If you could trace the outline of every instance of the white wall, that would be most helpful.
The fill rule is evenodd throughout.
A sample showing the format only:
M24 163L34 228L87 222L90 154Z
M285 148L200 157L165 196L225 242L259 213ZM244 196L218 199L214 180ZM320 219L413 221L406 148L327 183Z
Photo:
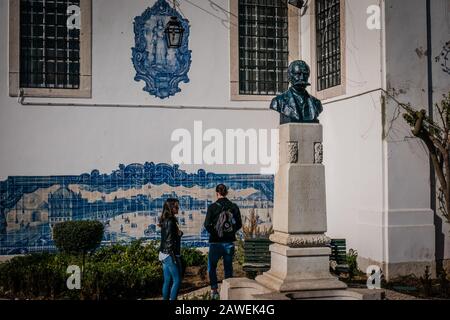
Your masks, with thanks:
M431 1L432 6L431 6L433 21L432 30L433 34L432 49L432 57L438 57L443 51L444 47L450 40L450 1ZM443 93L448 94L450 90L450 74L443 72L441 65L443 61L441 56L440 62L433 62L433 91L434 89L433 99L435 103L441 101ZM436 228L438 235L436 246L436 251L439 258L442 254L444 259L450 259L450 224L439 214L438 222ZM450 66L450 61L448 61L446 65Z
M418 261L429 261L435 259L435 228L433 218L433 213L430 209L430 173L428 155L424 146L418 139L411 138L411 130L401 117L396 121L397 103L388 99L387 112L387 125L392 124L387 140L389 175L389 216L388 244L391 249L388 258L390 263L400 263L412 260ZM434 102L440 101L443 93L449 92L450 84L450 77L439 69L434 57L438 55L443 46L449 39L450 29L448 21L449 2L445 0L431 1L432 9L432 38L433 52L427 53L426 4L426 0L402 1L386 1L386 38L387 90L394 93L399 101L412 104L415 108L428 110L428 76L427 55L432 54ZM443 250L447 259L450 254L449 246ZM448 229L448 225L444 225L444 231ZM448 244L448 232L446 236Z
M341 102L326 101L321 121L324 127L324 161L326 169L328 224L328 235L333 238L347 238L347 248L357 249L360 255L382 261L382 250L381 217L383 210L384 198L383 194L384 186L382 131L382 115L381 92L367 93L382 87L382 34L380 30L368 30L366 23L368 18L367 9L370 5L377 5L380 1L372 0L347 0L345 13L346 29L345 37L346 43L346 95L338 98L349 98ZM302 20L302 55L307 62L311 61L311 40L310 16L306 15Z
M378 262L392 275L403 272L423 272L424 265L431 263L435 254L433 213L430 209L429 157L423 147L416 139L405 139L412 131L397 112L396 104L388 99L385 105L379 92L353 97L358 94L379 88L397 91L399 100L423 107L427 106L427 94L426 19L425 0L405 1L364 1L346 0L346 76L347 83L345 100L327 104L321 118L324 128L329 236L347 238L349 248L357 249L366 264ZM433 46L436 52L448 41L448 1L432 1ZM366 25L368 6L376 4L382 7L382 30L369 30ZM310 60L310 23L308 15L302 21L302 53L306 60ZM448 74L435 70L435 96L440 95L450 88ZM446 257L450 256L447 233L445 253ZM444 233L449 226L444 224Z
M228 18L206 1L192 1L211 14L182 1L182 11L191 23L190 47L192 51L192 66L189 73L190 83L181 85L182 92L169 99L160 100L143 91L144 83L134 81L135 72L131 60L131 49L134 45L133 20L155 2L136 0L130 1L116 0L93 0L93 74L92 99L77 101L82 103L103 104L131 104L203 106L258 107L263 111L207 111L124 108L34 107L19 106L15 98L8 98L8 0L0 0L0 20L2 32L0 36L0 99L0 180L12 175L47 175L78 174L96 169L107 173L117 168L118 164L142 163L146 161L171 163L170 153L174 144L169 140L174 129L181 128L192 129L194 120L203 120L205 128L231 129L236 128L277 128L278 115L268 110L268 102L231 102L229 98L229 31L226 23L213 16ZM259 166L185 166L190 171L202 168L216 172L259 172ZM228 0L214 0L217 4L228 10ZM30 99L34 101L51 101L48 99ZM73 99L52 101L74 102Z

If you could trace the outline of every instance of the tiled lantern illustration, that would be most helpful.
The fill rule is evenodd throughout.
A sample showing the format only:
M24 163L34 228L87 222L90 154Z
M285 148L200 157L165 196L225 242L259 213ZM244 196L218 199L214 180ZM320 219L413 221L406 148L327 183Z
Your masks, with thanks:
M305 5L305 1L303 0L289 0L288 2L289 4L294 6L300 9L304 7Z
M167 44L169 48L179 48L181 47L185 30L180 22L176 16L172 16L170 20L167 24L165 32L166 32L166 34Z

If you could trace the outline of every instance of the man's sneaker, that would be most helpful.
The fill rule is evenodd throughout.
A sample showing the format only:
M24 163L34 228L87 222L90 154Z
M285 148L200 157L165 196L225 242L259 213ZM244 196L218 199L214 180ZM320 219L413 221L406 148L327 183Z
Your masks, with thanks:
M211 300L220 300L220 296L218 292L216 291L211 291Z

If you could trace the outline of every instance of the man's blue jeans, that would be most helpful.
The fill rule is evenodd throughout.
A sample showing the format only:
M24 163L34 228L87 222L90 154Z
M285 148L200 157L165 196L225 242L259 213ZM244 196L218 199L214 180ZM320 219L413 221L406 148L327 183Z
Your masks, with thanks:
M233 276L233 261L235 250L234 243L210 243L209 247L208 264L208 270L211 288L213 290L218 290L217 269L217 265L220 258L223 257L224 267L225 279L232 278Z
M181 261L177 257L177 264L172 260L174 259L170 256L162 261L164 281L163 286L163 300L177 300L178 293L181 283Z

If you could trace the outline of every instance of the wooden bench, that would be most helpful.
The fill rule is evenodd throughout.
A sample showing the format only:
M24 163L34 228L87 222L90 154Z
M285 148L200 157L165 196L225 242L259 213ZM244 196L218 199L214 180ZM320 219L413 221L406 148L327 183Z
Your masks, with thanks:
M330 245L331 249L330 262L331 269L337 274L344 273L349 273L349 267L347 263L347 259L346 240L344 239L332 239Z
M243 269L246 273L249 278L254 278L258 273L265 272L269 270L271 265L271 254L269 250L269 246L273 243L268 239L263 238L261 239L248 239L244 240L244 258Z

